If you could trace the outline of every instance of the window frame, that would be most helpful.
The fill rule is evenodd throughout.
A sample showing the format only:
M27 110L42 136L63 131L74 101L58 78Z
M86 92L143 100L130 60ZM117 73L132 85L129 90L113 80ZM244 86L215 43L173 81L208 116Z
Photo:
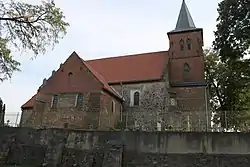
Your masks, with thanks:
M138 92L139 94L139 105L137 106L140 106L140 102L141 92L139 89L132 89L134 90L130 90L130 101L129 105L130 107L134 107L134 93Z
M58 103L59 95L53 95L52 97L51 104L51 108L57 108ZM56 98L54 97L57 97L57 100ZM55 99L56 99L56 103L55 100Z
M112 100L111 105L111 109L112 113L115 113L116 109L116 105L114 100Z
M75 103L75 107L82 107L83 105L84 97L83 93L78 93L76 96ZM82 106L77 105L79 104L78 101L78 100L80 95L82 95Z

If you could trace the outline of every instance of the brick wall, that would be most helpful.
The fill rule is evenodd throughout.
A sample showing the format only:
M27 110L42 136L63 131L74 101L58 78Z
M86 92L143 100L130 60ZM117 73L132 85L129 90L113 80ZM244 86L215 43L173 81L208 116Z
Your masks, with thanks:
M176 87L171 89L176 92L177 97L177 101L178 107L181 111L181 123L182 121L184 127L187 127L188 120L189 118L190 130L198 131L202 131L206 130L206 126L208 125L208 129L210 129L211 123L211 118L212 114L209 105L209 96L206 97L205 92L208 90L204 87ZM207 107L206 105L207 102Z
M23 110L21 122L21 127L38 127L62 128L85 129L107 129L111 127L114 128L120 116L120 110L121 106L120 102L115 99L109 95L102 92L95 92L91 93L83 93L83 106L79 107L75 106L77 93L68 93L60 94L58 100L57 106L54 108L51 107L51 100L44 102L37 100L34 109ZM112 101L114 101L116 106L115 112L112 111ZM52 95L47 95L46 99L52 99ZM105 114L109 118L109 122L104 118Z

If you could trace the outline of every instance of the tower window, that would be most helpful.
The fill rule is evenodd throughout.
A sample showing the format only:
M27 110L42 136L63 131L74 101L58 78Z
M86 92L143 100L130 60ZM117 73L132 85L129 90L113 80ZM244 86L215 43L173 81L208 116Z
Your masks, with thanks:
M190 76L190 67L188 63L185 63L183 67L184 77L185 80L189 78Z
M182 38L180 41L180 50L183 51L184 49L184 40Z
M192 46L192 43L190 39L188 39L187 42L187 46L188 50L191 50Z
M135 92L134 95L134 106L139 106L139 99L140 93L139 92Z

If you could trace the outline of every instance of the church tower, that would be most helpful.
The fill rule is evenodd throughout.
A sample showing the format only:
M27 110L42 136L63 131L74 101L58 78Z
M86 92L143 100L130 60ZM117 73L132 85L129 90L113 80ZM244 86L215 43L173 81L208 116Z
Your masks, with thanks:
M193 20L186 4L184 0L183 0L176 27L173 31L168 32L169 41L170 45L169 52L169 81L172 89L175 92L179 110L183 113L184 117L186 112L191 123L189 123L199 129L203 128L208 126L208 110L207 85L205 81L204 68L203 43L203 28L196 28ZM202 123L203 127L201 125L197 125L197 121L198 122Z
M196 28L190 13L184 0L183 1L176 26L174 30L169 32L168 34L170 45L169 51L170 63L170 83L173 85L180 85L204 83L204 67L203 48L202 50L203 44L203 30L200 28Z

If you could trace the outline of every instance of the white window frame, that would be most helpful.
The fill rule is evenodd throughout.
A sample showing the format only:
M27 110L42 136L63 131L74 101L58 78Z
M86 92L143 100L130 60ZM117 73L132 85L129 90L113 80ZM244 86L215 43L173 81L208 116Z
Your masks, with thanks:
M112 100L112 107L111 105L112 109L112 113L116 113L115 112L116 105L114 100Z
M140 100L141 94L140 90L136 89L135 90L131 90L130 93L130 105L131 107L134 106L134 93L138 92L139 94L139 107L140 105Z
M58 95L54 95L52 96L52 101L51 101L51 108L53 107L53 104L54 104L54 96L57 96L58 97ZM57 104L56 104L57 105ZM57 106L56 107L57 107Z
M77 102L79 94L77 94L75 100L75 108L77 106Z

